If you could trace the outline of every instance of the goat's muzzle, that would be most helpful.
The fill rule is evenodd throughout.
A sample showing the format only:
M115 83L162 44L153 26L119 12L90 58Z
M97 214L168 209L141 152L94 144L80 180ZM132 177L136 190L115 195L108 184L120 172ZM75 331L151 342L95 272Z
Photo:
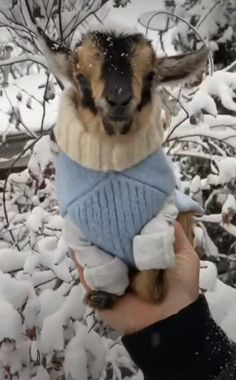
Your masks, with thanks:
M102 101L101 107L103 116L103 123L105 132L109 135L123 135L129 133L131 129L133 118L133 113L134 109L132 99L133 98L129 97L122 104L116 103L106 98Z
M133 116L121 117L107 115L103 117L103 124L105 132L109 135L124 135L129 133L131 129L133 120Z

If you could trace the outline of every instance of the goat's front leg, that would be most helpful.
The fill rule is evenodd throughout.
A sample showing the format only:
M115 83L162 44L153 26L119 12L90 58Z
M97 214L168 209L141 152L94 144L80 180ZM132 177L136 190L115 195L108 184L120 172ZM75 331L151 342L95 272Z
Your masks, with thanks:
M161 303L166 296L168 289L168 285L166 279L166 274L165 270L161 269L156 269L152 270L144 270L136 273L131 281L131 289L141 298L147 302L156 303ZM185 233L192 245L194 245L193 220L193 214L189 212L190 213L180 213L177 218L178 221L182 226Z
M118 300L125 292L129 284L128 268L126 264L122 262L119 258L114 257L94 246L87 246L82 249L69 252L76 266L80 265L83 269L84 282L88 285L87 294L85 298L85 303L91 307L100 310L112 308Z
M129 284L128 266L118 258L110 255L96 246L89 243L78 227L71 222L69 218L65 218L63 234L68 245L71 257L77 267L80 271L80 275L84 277L84 282L88 285L87 290L88 295L84 298L86 303L93 308L102 310L104 309L110 308L116 303L120 296L124 294ZM80 270L81 267L83 271Z
M108 292L102 291L97 291L95 290L88 293L85 298L85 303L87 304L92 308L96 310L105 310L112 309L117 302L119 298L120 297L116 295Z

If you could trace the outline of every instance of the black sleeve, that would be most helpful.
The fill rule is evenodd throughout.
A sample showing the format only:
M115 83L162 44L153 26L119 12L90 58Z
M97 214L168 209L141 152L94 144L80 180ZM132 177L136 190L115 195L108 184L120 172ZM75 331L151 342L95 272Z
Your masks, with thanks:
M143 330L134 334L123 337L122 341L133 360L143 372L146 380L208 380L215 379L225 372L230 373L230 367L232 367L233 355L233 348L229 341L223 332L216 324L211 316L205 297L202 294L196 301L178 313ZM232 377L227 375L226 379L236 379L236 377Z

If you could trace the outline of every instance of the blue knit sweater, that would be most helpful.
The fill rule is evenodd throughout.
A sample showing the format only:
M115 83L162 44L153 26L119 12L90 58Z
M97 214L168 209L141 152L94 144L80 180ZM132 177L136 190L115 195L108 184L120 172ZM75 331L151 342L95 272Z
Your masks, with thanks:
M75 223L90 242L111 254L118 257L130 265L134 265L132 244L134 236L139 234L144 225L160 211L167 197L174 192L175 184L175 178L167 157L163 151L159 151L140 163L130 168L120 172L111 171L107 172L95 171L88 169L73 161L62 152L58 154L56 165L56 184L60 208L63 217L67 215Z

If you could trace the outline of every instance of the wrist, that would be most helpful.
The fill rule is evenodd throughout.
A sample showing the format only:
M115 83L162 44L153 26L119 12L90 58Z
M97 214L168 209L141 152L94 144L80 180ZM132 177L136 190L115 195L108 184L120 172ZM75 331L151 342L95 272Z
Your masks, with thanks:
M192 295L186 294L182 294L184 293L178 294L178 292L177 291L174 295L175 296L170 298L170 297L159 306L159 319L155 322L158 322L165 319L170 317L178 313L193 303L198 299L199 295L199 294Z
M198 297L191 297L187 294L185 295L176 293L175 298L169 298L162 303L158 305L147 303L143 304L141 310L139 304L136 313L135 310L135 305L133 309L134 311L134 317L131 316L125 330L123 330L123 334L128 335L136 333L168 318L178 313L183 309L187 308L191 304L195 302Z
M173 370L176 375L174 378L180 380L184 378L199 379L212 379L217 377L220 371L224 370L232 360L232 349L228 340L223 332L216 324L212 318L206 301L204 296L200 295L197 300L174 315L150 326L143 330L131 335L122 337L122 340L127 350L138 367L144 372L147 377L154 378L164 378L168 379L173 378Z

